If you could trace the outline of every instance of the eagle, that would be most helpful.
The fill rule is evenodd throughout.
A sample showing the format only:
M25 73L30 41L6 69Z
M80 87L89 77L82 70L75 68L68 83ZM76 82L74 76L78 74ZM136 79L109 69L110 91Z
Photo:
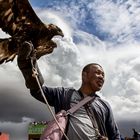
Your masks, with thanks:
M51 39L55 36L58 35L63 37L64 35L61 29L57 26L53 24L44 24L36 14L32 7L31 6L28 0L0 0L0 28L6 33L10 35L10 37L8 38L1 38L0 41L0 64L4 63L11 61L13 61L16 55L18 55L18 50L21 44L25 41L31 41L33 45L36 50L36 55L37 59L46 54L52 53L55 47L57 47L56 43Z

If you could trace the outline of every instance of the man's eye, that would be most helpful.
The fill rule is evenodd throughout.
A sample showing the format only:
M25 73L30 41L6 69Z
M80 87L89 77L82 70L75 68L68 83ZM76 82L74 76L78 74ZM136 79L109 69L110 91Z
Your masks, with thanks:
M96 71L97 76L98 75L102 75L104 78L104 73L100 72L101 71Z
M96 71L96 74L100 74L100 71Z

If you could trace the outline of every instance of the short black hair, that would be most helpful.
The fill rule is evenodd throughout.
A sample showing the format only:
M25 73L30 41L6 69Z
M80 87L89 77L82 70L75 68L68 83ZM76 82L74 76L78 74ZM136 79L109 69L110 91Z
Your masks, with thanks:
M91 66L96 65L100 66L102 69L102 66L97 63L89 63L91 64L87 64L83 69L82 72L89 72Z

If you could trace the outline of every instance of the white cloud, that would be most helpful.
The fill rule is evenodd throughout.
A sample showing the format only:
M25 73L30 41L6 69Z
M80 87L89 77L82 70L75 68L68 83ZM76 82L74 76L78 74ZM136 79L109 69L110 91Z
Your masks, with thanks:
M0 29L0 38L4 38L11 37L9 35L4 32Z
M139 2L137 1L129 1L131 0L124 2L118 1L118 3L114 3L113 1L101 0L100 0L93 3L89 3L88 6L92 14L94 22L96 22L97 25L100 31L105 33L109 34L109 37L111 40L114 39L114 43L118 41L119 42L130 42L131 39L132 41L134 37L138 35L139 36L140 25L139 24L140 20L139 13L140 9L138 5L139 5Z
M56 38L54 39L58 46L54 51L53 53L48 56L44 57L40 63L41 70L46 80L46 81L49 85L66 86L73 86L77 87L79 84L79 73L81 65L82 62L81 62L78 50L71 38L64 38L62 39Z
M21 76L21 73L20 73L18 68L16 64L16 59L14 62L4 63L6 64L1 64L0 69L0 76L1 78L0 83L0 87L7 86L5 84L6 82L8 86L9 84L9 88L11 85L11 88L14 84L15 83L20 81L22 80L18 78Z
M139 120L140 116L139 111L140 113L140 107L139 109L140 104L139 101L133 100L131 95L131 97L117 96L113 96L109 98L109 101L113 109L113 110L116 120L126 121L130 121L135 120L135 121ZM140 96L137 96L138 99Z
M96 14L100 16L100 18L97 18L97 22L99 22L99 26L102 30L106 32L110 32L111 34L115 35L121 31L125 29L126 31L126 28L130 28L126 26L128 25L130 21L129 19L130 19L128 14L126 10L110 1L107 1L105 2L101 5L100 4L97 8L96 6Z

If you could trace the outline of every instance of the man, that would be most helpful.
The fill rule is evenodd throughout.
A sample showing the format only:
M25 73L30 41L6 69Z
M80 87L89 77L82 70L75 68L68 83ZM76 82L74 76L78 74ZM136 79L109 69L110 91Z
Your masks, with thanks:
M46 86L42 86L45 95L49 104L54 107L56 113L58 113L61 109L67 110L76 104L85 97L88 96L96 96L95 100L82 107L75 112L75 113L70 115L67 130L67 135L70 140L96 140L99 132L102 136L101 140L106 140L107 136L109 140L120 140L120 136L119 131L115 122L113 116L111 109L108 103L100 98L95 92L101 90L102 87L104 82L104 73L103 69L100 65L95 63L91 63L84 67L82 73L82 83L81 87L77 90L70 88L63 88L65 87L57 88L51 88ZM44 100L40 92L40 90L36 80L32 75L32 73L31 56L34 60L33 63L36 68L37 68L39 73L38 77L41 84L42 85L43 85L43 79L39 70L37 66L36 59L34 59L35 52L34 52L32 44L28 42L24 42L21 46L19 50L18 59L18 65L25 79L27 88L29 88L32 96L41 101L44 102Z

